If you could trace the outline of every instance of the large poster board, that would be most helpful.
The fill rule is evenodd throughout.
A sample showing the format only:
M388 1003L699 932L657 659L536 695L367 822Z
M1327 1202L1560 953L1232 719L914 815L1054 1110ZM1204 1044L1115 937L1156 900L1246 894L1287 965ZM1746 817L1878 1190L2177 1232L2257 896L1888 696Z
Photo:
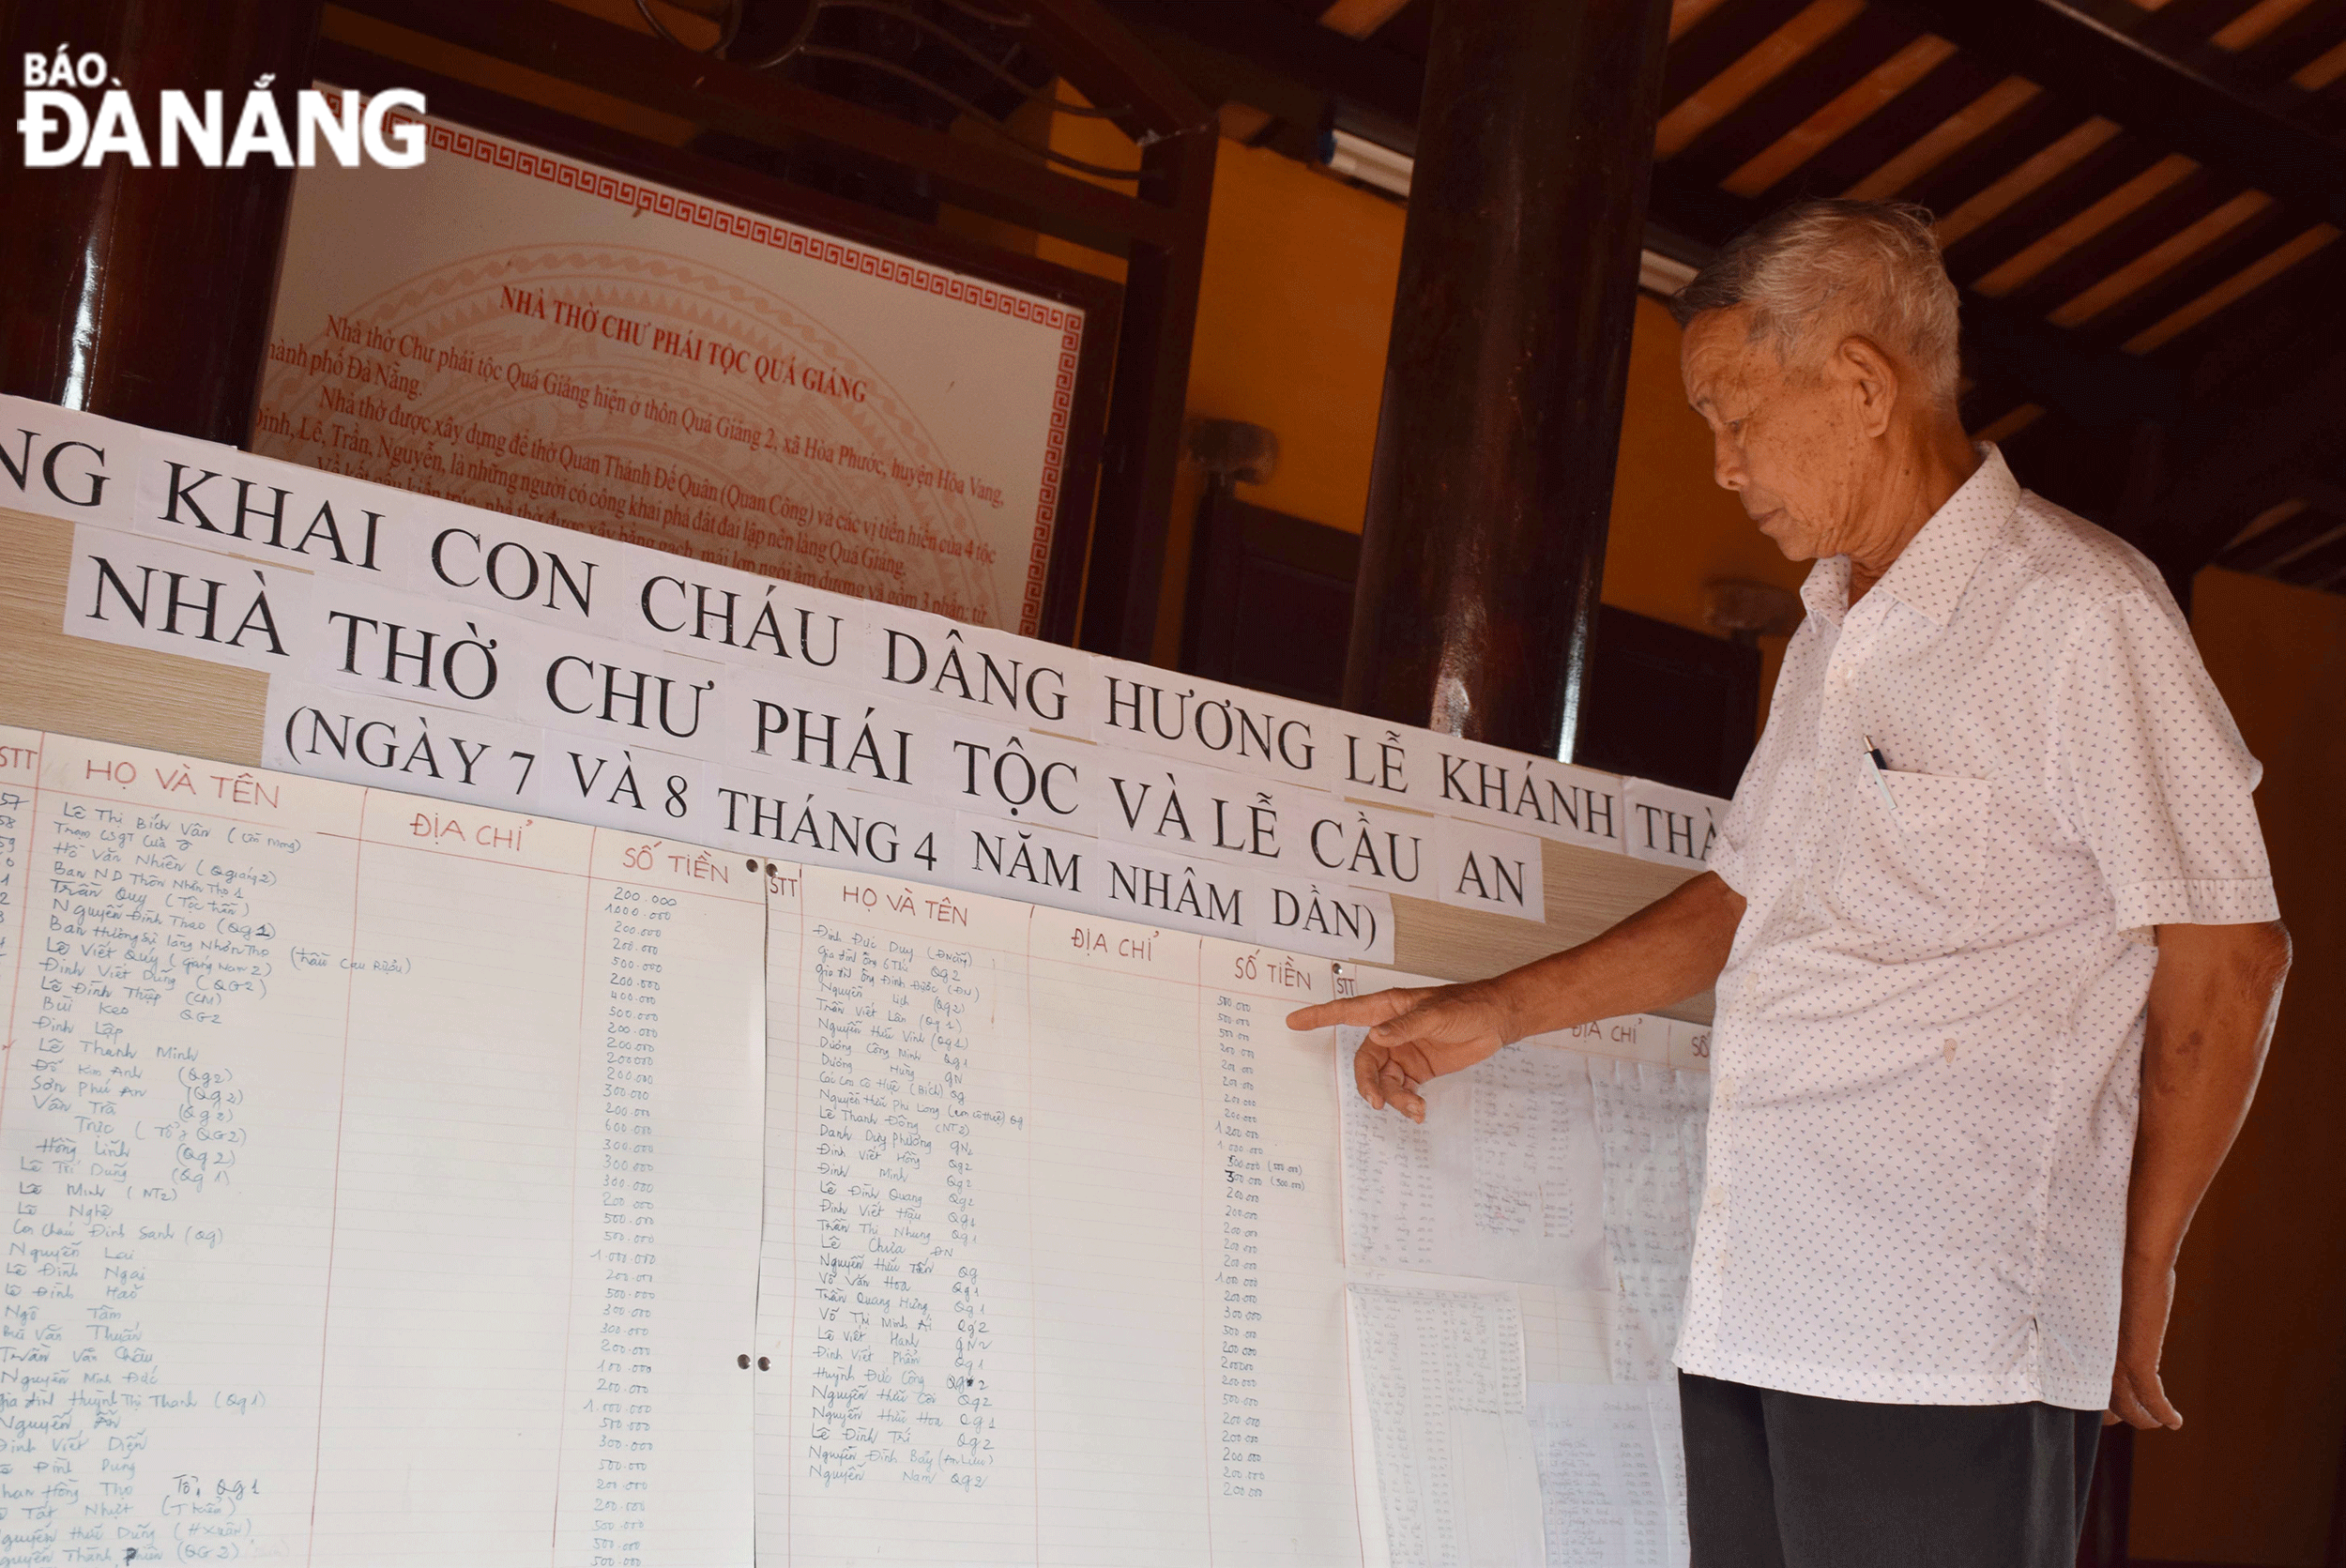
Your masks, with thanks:
M1637 1015L1531 1040L1432 1088L1425 1125L1367 1111L1350 1087L1351 1030L1289 1031L1291 1008L1410 977L843 867L738 859L667 838L0 724L0 1150L17 1182L0 1306L11 1484L0 1506L0 1564L299 1562L317 1568L693 1568L1096 1564L1681 1568L1668 1386L1633 1344L1662 1265L1683 1276L1699 1169L1700 1074L1670 1070L1708 1031Z
M1087 312L1078 307L435 118L419 168L319 166L297 175L252 447L270 456L753 571L1028 635L1040 631L1050 550L1064 494Z

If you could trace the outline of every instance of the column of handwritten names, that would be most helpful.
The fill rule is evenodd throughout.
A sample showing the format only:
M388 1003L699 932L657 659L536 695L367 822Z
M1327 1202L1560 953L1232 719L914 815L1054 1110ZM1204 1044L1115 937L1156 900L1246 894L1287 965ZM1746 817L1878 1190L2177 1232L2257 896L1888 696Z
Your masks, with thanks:
M16 980L5 1094L0 1100L0 1159L15 1177L0 1321L0 1563L209 1561L298 1552L308 1529L346 967L357 792L48 736L37 795L11 779L25 881L37 890Z
M1668 1493L1654 1435L1650 1385L1545 1384L1529 1389L1529 1414L1539 1474L1548 1568L1667 1568L1671 1560Z
M796 1258L790 1524L793 1549L818 1560L879 1553L895 1561L1032 1561L1034 1532L1028 1186L1023 981L1027 911L1017 905L816 868L803 869Z

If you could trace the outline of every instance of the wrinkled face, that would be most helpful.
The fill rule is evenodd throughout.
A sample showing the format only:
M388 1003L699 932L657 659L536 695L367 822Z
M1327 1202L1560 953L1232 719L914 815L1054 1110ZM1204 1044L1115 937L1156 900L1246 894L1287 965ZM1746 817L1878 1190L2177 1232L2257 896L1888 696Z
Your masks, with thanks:
M1790 559L1805 560L1847 553L1854 537L1872 445L1864 433L1862 400L1850 369L1832 354L1817 364L1780 361L1773 337L1752 342L1745 307L1699 314L1686 328L1682 343L1682 373L1689 401L1713 431L1715 482L1737 493L1747 514Z

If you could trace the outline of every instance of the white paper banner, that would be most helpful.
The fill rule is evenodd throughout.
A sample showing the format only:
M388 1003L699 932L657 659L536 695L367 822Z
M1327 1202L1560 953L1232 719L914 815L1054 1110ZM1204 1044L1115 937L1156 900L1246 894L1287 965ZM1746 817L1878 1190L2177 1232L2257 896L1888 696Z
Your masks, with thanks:
M267 757L272 767L789 859L919 877L1348 959L1389 957L1394 894L1544 921L1543 839L1700 869L1728 802L980 628L10 398L0 402L0 503L77 523L64 627L70 634L268 672Z

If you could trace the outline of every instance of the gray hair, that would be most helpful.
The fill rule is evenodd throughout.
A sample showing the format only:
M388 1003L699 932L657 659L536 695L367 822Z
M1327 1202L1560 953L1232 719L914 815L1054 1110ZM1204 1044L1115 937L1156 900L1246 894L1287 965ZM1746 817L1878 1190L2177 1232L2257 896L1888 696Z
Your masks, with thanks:
M1958 373L1958 296L1946 271L1929 211L1910 204L1815 198L1788 205L1735 237L1668 301L1671 313L1682 327L1707 311L1750 307L1752 342L1773 334L1780 359L1788 363L1817 327L1866 336L1907 357L1927 378L1927 390L1938 403L1951 409L1957 403Z

